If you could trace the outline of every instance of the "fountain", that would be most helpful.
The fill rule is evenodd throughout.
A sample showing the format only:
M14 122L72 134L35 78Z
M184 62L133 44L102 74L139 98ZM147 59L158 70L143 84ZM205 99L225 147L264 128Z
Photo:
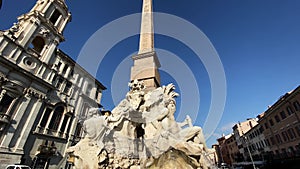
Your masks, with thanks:
M67 153L74 159L74 169L138 169L143 168L156 169L160 168L167 169L206 169L211 167L205 155L210 151L206 146L201 127L193 126L191 118L188 115L183 122L176 122L174 115L176 108L176 103L175 98L179 96L175 91L175 87L172 83L166 86L160 86L160 77L158 71L160 64L154 50L153 17L152 14L152 0L143 0L143 8L139 51L137 55L133 56L134 64L131 70L131 81L129 85L130 90L125 97L112 111L101 114L98 108L93 108L89 110L87 119L84 121L83 126L85 134L84 138L73 147L68 148Z
M68 149L68 153L75 157L75 169L94 169L98 168L111 169L115 169L119 168L126 169L149 168L178 168L182 169L195 168L208 168L205 163L203 155L208 151L201 128L197 126L193 126L189 116L181 123L175 121L174 114L176 110L176 104L175 99L178 95L174 90L175 88L173 84L163 86L151 91L147 91L142 81L134 80L130 85L130 90L120 104L113 109L111 113L106 112L103 116L96 107L89 110L88 117L83 124L85 134L84 138L76 145Z

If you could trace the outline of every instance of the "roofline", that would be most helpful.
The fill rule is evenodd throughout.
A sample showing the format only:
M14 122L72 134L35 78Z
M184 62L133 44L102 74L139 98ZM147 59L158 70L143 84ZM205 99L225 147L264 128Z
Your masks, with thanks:
M76 66L76 68L80 69L82 71L91 78L95 79L96 84L100 86L102 90L106 90L107 88L98 80L88 72L80 65L76 63L76 61L60 49L58 47L57 52L63 55L63 57L64 55L66 59L74 65L72 66Z
M275 109L282 103L288 99L286 98L288 98L294 94L298 92L296 91L300 92L300 85L298 86L293 90L289 92L288 92L283 95L271 106L265 111L263 116L258 120L260 120L267 116L269 116L267 115Z

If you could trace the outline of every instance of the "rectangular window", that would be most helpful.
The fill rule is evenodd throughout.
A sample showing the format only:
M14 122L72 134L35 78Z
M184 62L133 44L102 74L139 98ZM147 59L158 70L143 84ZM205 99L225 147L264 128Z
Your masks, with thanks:
M264 140L266 146L270 146L269 140L267 139L268 140Z
M63 79L58 77L58 79L56 83L55 87L59 90L63 82Z
M286 115L284 111L282 111L281 113L280 111L280 115L282 119L282 120L286 118Z
M299 125L295 127L297 133L300 138L300 125Z
M70 72L69 77L73 77L74 75L74 69L71 69Z
M272 127L274 124L273 120L271 119L270 118L269 122Z
M300 105L298 101L295 101L293 104L296 111L299 111L300 109Z
M260 133L263 133L264 129L264 127L262 125L259 130L260 130Z
M263 148L264 147L262 141L259 142L260 148Z
M62 72L63 75L67 73L66 72L69 66L67 65L65 65Z
M14 98L11 97L6 94L5 94L2 99L0 103L0 113L1 113L5 114L7 111L9 107L14 99Z
M295 133L293 129L294 128L291 128L287 130L288 134L291 139L295 139L296 137Z
M288 115L290 115L294 113L290 106L289 105L286 109L288 113Z
M70 94L71 89L72 85L72 83L68 82L67 81L65 88L64 89L64 93L69 94Z
M290 140L289 139L289 138L286 131L283 131L282 133L282 137L285 142Z
M50 108L46 108L46 109L42 118L42 121L40 123L40 127L45 127L47 123L47 122L49 119L50 114L52 110Z
M278 115L275 115L275 119L277 123L280 122L280 119Z
M276 144L275 141L274 137L270 137L271 144L274 145Z
M55 10L51 16L50 19L49 19L52 24L55 25L57 21L61 14L56 8Z
M269 128L268 123L265 123L265 128L268 129Z
M59 70L62 64L63 63L59 62L57 64L57 70Z
M279 144L283 142L282 141L281 138L279 134L275 135L276 139Z

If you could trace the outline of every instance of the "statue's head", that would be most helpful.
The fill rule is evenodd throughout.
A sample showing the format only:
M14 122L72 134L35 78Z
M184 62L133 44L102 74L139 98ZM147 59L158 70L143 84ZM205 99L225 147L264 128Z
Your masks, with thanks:
M128 86L129 86L131 91L140 91L145 89L144 81L139 81L137 79L133 80L131 83L130 82Z

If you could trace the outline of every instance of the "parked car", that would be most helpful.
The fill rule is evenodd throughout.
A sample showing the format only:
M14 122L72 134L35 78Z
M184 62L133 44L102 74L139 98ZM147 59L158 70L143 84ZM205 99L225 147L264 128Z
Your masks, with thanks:
M228 165L225 163L221 163L221 169L229 169Z
M8 169L32 169L28 166L24 165L9 165L5 168Z

